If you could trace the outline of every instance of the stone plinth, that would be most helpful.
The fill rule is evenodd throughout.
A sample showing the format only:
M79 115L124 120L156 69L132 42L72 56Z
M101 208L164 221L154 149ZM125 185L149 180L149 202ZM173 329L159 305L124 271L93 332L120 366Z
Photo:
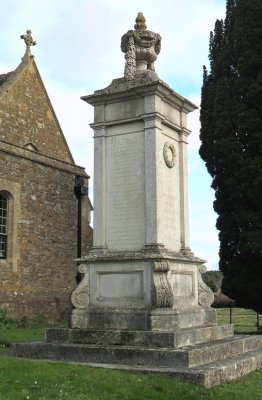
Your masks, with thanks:
M72 327L93 329L160 330L167 331L216 324L215 311L209 307L213 300L212 291L202 282L201 275L204 261L194 256L189 249L187 183L187 137L190 132L187 128L186 121L187 114L196 109L195 105L176 93L151 71L140 72L131 82L123 78L114 80L110 86L82 99L94 106L94 121L93 125L95 145L94 186L94 245L89 255L81 260L79 270L83 276L82 282L72 295L72 301L75 308L72 314Z
M201 280L201 260L190 260L183 256L172 257L163 251L161 255L134 253L132 258L127 254L108 254L85 257L85 262L79 266L79 271L83 274L83 278L77 289L73 292L72 301L75 308L72 314L72 327L94 329L112 329L155 330L170 331L175 329L190 328L195 326L216 325L216 315L215 310L209 307L213 297L212 293Z

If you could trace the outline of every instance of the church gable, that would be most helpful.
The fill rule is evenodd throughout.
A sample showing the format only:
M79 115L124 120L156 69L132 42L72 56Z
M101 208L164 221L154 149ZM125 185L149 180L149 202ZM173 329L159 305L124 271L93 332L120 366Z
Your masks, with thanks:
M6 74L0 75L0 140L38 152L43 155L61 160L70 163L74 163L73 159L54 111L32 55L24 58L16 71Z

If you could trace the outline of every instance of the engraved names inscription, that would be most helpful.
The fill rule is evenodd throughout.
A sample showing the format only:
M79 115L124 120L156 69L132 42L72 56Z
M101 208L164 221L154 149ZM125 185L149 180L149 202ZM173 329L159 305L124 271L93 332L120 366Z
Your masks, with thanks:
M142 132L129 134L112 136L107 139L108 160L106 173L107 175L107 210L106 239L108 250L138 250L143 247L145 239L144 178L144 138Z

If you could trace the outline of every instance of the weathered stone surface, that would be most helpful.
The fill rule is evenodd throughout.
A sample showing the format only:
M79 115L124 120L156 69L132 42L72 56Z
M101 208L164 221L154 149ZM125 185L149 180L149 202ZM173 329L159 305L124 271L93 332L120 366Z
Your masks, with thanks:
M207 341L214 340L223 339L228 337L232 337L234 332L233 329L233 325L216 325L212 326L207 326L203 327L186 329L182 329L175 334L175 347L180 347L202 343L209 342Z
M12 350L12 354L19 357L24 357L46 359L54 359L78 362L102 364L127 365L131 368L140 365L150 369L150 367L154 367L156 372L160 367L171 368L180 368L186 379L191 380L191 376L197 372L198 375L197 382L205 385L210 386L234 379L244 374L261 367L262 347L262 336L238 336L204 343L193 346L186 346L178 349L136 346L128 346L116 344L84 344L48 342L36 342L15 344ZM239 367L240 369L233 372L238 360L240 360ZM232 373L223 372L223 365Z
M257 350L233 357L226 360L219 361L205 365L188 369L179 367L175 368L165 367L139 366L123 365L98 363L85 363L91 366L112 369L116 369L133 372L162 375L169 376L195 384L204 386L208 388L218 385L227 383L241 378L251 372L258 370L262 368L262 355L260 350Z
M222 325L220 326L213 326L201 327L193 329L183 329L172 332L150 331L109 331L99 331L84 329L63 329L51 328L46 331L46 341L48 342L88 344L107 345L139 346L148 347L156 347L175 348L221 339L233 336L233 325Z
M216 311L210 308L190 307L180 308L171 310L166 308L167 309L159 309L157 308L150 313L150 327L152 330L163 331L171 331L179 329L190 328L204 326L216 325Z
M149 325L148 320L148 310L115 310L105 309L101 308L96 310L73 310L71 320L71 326L74 328L102 330L109 330L113 329L120 330L147 330Z

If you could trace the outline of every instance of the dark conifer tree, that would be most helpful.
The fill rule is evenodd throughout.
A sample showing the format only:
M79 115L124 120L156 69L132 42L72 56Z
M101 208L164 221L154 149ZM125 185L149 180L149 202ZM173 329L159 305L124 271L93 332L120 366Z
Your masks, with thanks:
M206 164L207 168L213 179L212 186L215 191L214 208L218 215L217 226L219 231L220 249L220 261L219 266L224 275L222 289L225 294L236 300L237 305L253 308L262 313L262 22L262 0L228 0L225 21L217 20L214 31L210 37L209 57L210 61L210 72L204 66L200 120L201 120L201 143L200 154Z

